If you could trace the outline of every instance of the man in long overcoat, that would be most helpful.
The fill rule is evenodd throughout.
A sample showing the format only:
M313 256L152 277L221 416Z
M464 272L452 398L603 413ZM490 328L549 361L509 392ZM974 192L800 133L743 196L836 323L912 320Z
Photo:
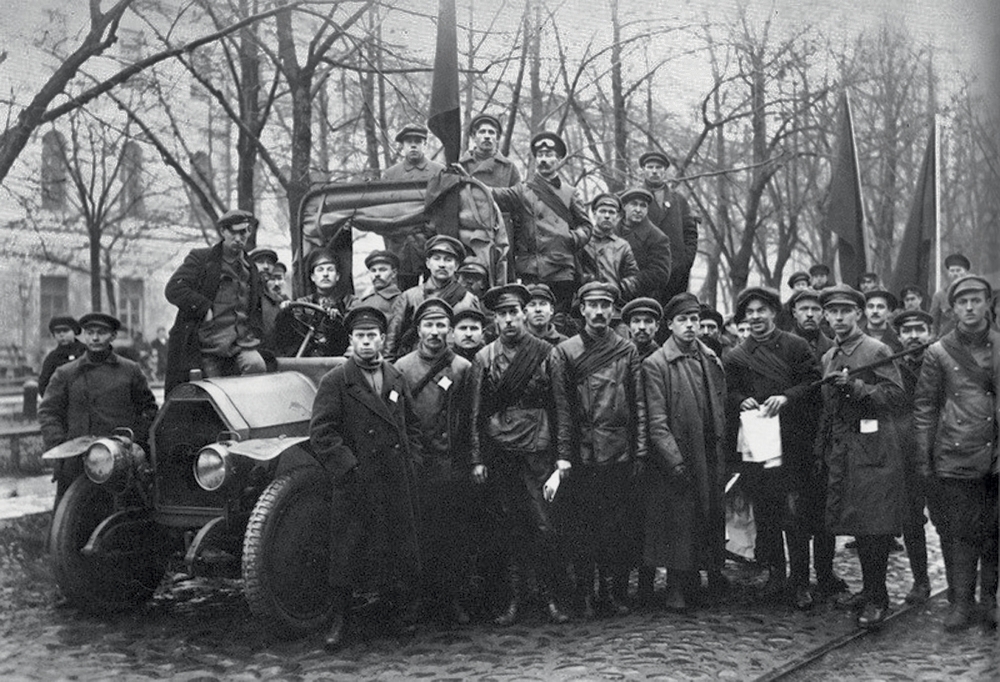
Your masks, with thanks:
M629 243L638 266L638 275L623 282L622 286L624 299L629 300L638 296L647 296L655 298L662 303L669 299L663 299L663 293L670 279L672 270L672 248L670 239L657 228L648 217L649 206L653 200L653 195L645 188L633 188L625 191L619 195L623 209L624 217L619 228L621 237Z
M671 242L671 263L669 279L663 290L661 300L666 301L677 294L688 290L689 274L697 254L698 238L698 221L691 212L686 198L668 185L667 178L670 161L665 154L654 150L641 155L639 161L645 188L652 196L649 211L649 219Z
M725 455L724 446L726 383L721 360L697 338L699 323L699 302L695 296L685 293L671 299L663 312L673 334L642 364L648 425L650 470L647 475L648 485L644 559L650 566L665 566L668 570L667 607L673 610L688 610L700 585L699 569L708 569L709 590L723 589L725 580L721 572L724 560L725 528L723 493L725 478Z
M328 578L337 600L336 612L326 637L326 648L333 650L342 645L348 600L357 568L384 570L383 581L395 593L400 610L398 626L405 631L413 628L418 611L420 567L416 521L418 507L413 463L421 459L420 426L413 412L411 395L402 374L381 356L386 326L385 314L372 307L354 307L344 320L350 332L351 358L322 377L315 399L309 436L315 454L334 484L331 515L331 557Z
M898 369L890 362L871 368L865 367L893 355L888 346L864 334L859 324L866 300L862 294L845 283L822 290L821 300L827 320L834 331L836 344L822 359L825 384L823 388L824 408L817 437L817 455L822 455L828 470L826 517L828 530L834 535L855 535L864 585L864 591L844 604L861 608L858 618L858 626L869 628L879 625L888 614L890 605L886 585L887 562L893 536L901 533L905 509L904 462L897 431L898 412L904 404L904 393Z

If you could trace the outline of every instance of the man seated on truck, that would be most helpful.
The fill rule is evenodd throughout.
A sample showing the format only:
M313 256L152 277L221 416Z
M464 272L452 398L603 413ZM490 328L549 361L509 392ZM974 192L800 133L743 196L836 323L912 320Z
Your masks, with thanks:
M344 324L344 317L355 302L354 296L342 285L338 287L339 277L335 256L324 248L311 252L308 258L308 270L313 289L311 294L299 298L294 302L282 302L280 312L275 322L274 341L275 353L279 356L296 356L307 334L311 337L302 355L313 357L326 357L343 355L348 347L348 334ZM302 303L320 307L326 316L315 314L315 308L311 311L306 307L294 305Z

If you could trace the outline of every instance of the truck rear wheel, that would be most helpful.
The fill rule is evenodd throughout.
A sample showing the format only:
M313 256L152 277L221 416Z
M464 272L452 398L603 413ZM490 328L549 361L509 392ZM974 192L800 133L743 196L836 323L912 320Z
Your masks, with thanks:
M330 528L330 486L323 471L315 467L302 467L289 472L272 481L258 499L248 522L244 538L242 571L246 598L252 612L277 634L289 637L301 636L320 629L332 618L335 605L334 596L328 584Z
M81 475L68 488L54 514L50 534L51 563L55 579L65 597L76 606L91 613L112 613L136 608L150 599L162 579L165 568L165 557L161 551L146 551L151 545L142 538L118 537L126 546L119 545L114 551L98 556L85 556L81 551L97 526L115 511L114 497L110 492Z

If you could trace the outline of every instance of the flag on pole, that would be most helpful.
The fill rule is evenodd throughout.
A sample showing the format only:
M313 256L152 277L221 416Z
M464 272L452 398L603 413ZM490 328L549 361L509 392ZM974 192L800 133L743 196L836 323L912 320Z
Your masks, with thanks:
M892 279L893 292L899 292L902 287L909 285L919 286L922 290L929 293L934 283L931 276L934 270L931 258L932 248L935 243L938 229L937 218L937 132L936 119L932 124L931 130L918 179L915 195L903 235Z
M867 270L865 235L865 223L856 146L849 97L845 93L841 96L839 144L833 164L831 181L826 204L824 227L838 237L837 248L841 282L857 287L859 275Z
M458 162L462 135L459 96L456 17L455 0L440 0L437 31L437 43L433 74L428 127L443 142L447 164Z

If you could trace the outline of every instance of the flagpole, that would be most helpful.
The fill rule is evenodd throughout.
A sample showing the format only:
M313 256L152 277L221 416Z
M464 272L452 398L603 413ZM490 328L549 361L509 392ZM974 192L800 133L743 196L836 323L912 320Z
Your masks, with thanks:
M862 257L865 264L861 271L867 270L870 263L868 249L867 245L868 241L867 236L867 222L865 214L865 209L861 187L860 168L860 163L858 155L850 97L849 92L845 91L845 97L847 106L848 118L848 123L850 131L850 141L852 148L852 155L855 165L853 169L856 190L859 201L859 206L861 214L861 233L863 238L861 246L862 252ZM850 286L857 286L856 282Z
M935 112L932 119L932 133L934 137L934 201L935 223L935 291L939 291L941 287L942 268L941 239L942 228L940 216L940 149L939 118Z

